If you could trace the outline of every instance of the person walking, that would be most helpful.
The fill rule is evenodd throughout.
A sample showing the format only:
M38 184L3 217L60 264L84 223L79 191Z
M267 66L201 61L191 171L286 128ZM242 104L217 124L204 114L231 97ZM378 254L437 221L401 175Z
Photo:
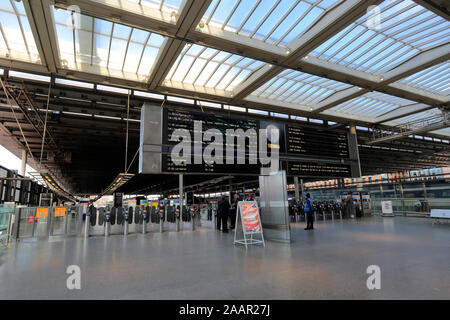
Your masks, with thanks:
M228 233L228 215L230 208L230 204L228 200L225 195L222 195L221 199L219 200L217 214L217 224L218 230L222 230L222 232L227 233Z
M310 197L310 195L308 192L306 195L306 199L304 207L304 211L306 216L307 226L305 229L306 230L313 230L313 218L314 208L313 203Z

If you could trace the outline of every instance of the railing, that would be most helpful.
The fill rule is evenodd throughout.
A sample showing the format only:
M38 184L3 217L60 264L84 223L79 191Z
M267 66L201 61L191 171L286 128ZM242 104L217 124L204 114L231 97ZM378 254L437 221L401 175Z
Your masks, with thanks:
M391 201L393 209L394 214L406 216L428 217L430 215L431 209L450 209L450 199L446 198L430 198L426 199L420 198L407 198L403 199L395 198L385 198L381 199L371 199L371 212L375 214L381 214L381 201Z
M6 205L0 205L0 243L4 245L5 246L7 246L10 240L11 236L11 229L13 221L14 211L14 206Z
M444 128L448 125L449 117L449 112L443 109L442 114L438 114L399 125L392 130L393 131L375 129L373 132L373 138L367 144L373 144L379 142L391 140L401 137L409 136L409 135L422 132L427 132Z

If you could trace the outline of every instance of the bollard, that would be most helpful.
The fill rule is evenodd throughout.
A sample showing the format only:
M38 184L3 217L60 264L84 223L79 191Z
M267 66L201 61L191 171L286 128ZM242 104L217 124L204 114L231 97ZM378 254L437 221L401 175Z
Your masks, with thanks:
M110 223L108 220L105 224L105 237L108 237L110 233Z
M180 230L180 206L177 206L175 210L176 210L176 231L179 232Z
M128 233L129 229L128 221L125 221L124 226L124 236L127 236L129 232Z

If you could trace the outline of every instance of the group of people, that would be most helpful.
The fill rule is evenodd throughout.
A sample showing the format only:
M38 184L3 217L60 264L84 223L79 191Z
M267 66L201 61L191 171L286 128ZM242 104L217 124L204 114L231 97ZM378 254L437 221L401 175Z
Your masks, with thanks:
M233 199L231 203L226 195L222 195L218 202L217 215L217 229L225 233L228 233L228 217L231 221L230 226L230 230L235 228L236 217L238 206L238 202L243 201L243 199L239 193L235 193ZM253 200L253 196L249 195L247 200Z
M230 229L235 229L235 224L238 205L238 202L243 200L240 195L236 193L231 203L226 195L222 195L218 202L217 215L217 229L225 233L228 233L228 218L231 217L231 222ZM314 206L309 193L307 193L304 207L304 211L306 215L307 226L304 230L313 230L313 220ZM247 200L252 200L251 194Z

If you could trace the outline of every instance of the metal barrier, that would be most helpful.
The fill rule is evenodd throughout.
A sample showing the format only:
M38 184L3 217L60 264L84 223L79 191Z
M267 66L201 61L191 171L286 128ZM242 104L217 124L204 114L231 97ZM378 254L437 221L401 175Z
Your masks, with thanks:
M15 207L15 221L13 228L12 237L16 239L29 238L43 238L51 236L72 236L81 235L82 231L83 217L83 206L71 206L67 207Z
M391 201L394 214L399 215L415 217L429 217L431 209L450 209L450 199L448 198L402 198L403 199L395 198L384 198L380 199L375 199L371 200L371 209L374 214L381 214L381 201Z
M8 246L9 241L10 242L12 230L12 225L14 221L14 206L5 205L0 205L0 243L4 245L4 246Z
M179 231L181 220L188 220L192 226L195 220L200 219L200 215L195 212L191 216L184 206L182 215L178 208L152 207L136 208L132 207L124 208L120 207L116 208L104 207L100 208L88 207L86 213L86 207L81 205L76 206L60 207L11 207L8 221L15 218L14 224L9 222L4 224L12 226L11 239L19 239L35 238L39 239L53 237L83 236L87 238L91 236L128 235L134 233L160 232L167 231ZM0 218L0 235L8 232L8 228L3 226L3 222ZM85 212L85 219L82 218Z

